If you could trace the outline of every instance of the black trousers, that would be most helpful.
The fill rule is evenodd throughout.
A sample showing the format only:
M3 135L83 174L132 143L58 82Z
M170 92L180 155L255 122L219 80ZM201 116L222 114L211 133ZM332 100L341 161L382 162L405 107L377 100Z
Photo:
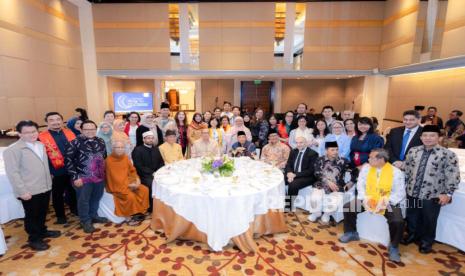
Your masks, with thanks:
M407 217L407 228L409 236L412 236L419 240L423 246L431 247L435 239L437 221L439 214L441 206L436 199L420 199L411 197L407 197L408 202Z
M152 189L153 176L151 177L147 177L141 178L141 183L149 189L149 209L147 211L151 213L153 209Z
M295 211L294 200L298 194L299 190L305 188L305 187L313 185L313 178L311 177L307 177L295 178L290 184L287 180L287 176L285 174L285 183L288 187L288 191L286 199L286 204L285 208L286 208L290 207L290 211Z
M71 183L71 179L69 175L61 175L59 176L54 176L52 180L52 202L55 213L57 218L66 218L64 205L65 203L65 193L66 195L67 203L72 213L77 214L77 208L76 193Z
M31 199L26 201L21 199L22 204L25 212L24 224L25 230L29 236L28 241L30 242L34 242L42 240L47 230L45 223L50 199L50 191L39 194L33 195Z
M401 209L397 206L389 205L384 214L388 222L391 242L391 246L397 247L401 240L403 235L404 221ZM348 203L344 204L344 233L357 231L356 228L356 224L357 214L365 210L361 201L356 198Z

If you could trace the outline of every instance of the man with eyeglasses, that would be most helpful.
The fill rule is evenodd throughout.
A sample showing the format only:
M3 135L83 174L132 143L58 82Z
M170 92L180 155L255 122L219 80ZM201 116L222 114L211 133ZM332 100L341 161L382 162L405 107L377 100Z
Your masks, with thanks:
M15 194L21 201L25 211L24 226L28 236L28 243L31 248L36 251L48 250L49 246L43 240L46 238L55 238L60 236L61 232L47 230L46 222L46 218L50 197L50 191L52 188L52 180L49 171L49 164L44 145L37 140L38 136L38 126L35 122L29 121L22 121L17 124L16 129L20 138L17 142L11 145L4 151L5 170L12 186Z
M70 177L65 168L65 159L64 157L66 149L71 141L73 141L76 137L72 131L63 127L63 116L57 112L50 112L45 115L45 120L47 124L47 130L41 132L38 138L44 145L48 156L50 172L52 176L52 203L56 216L56 220L55 224L66 224L67 222L64 205L65 202L64 193L71 212L77 215L76 196L75 191L72 187Z
M84 232L91 233L96 230L91 223L104 223L108 220L97 215L100 200L103 194L105 175L105 159L107 156L105 142L100 138L96 136L97 126L93 121L87 120L82 123L82 129L83 135L81 135L71 142L66 152L66 167L72 179L74 187L77 193L77 203L80 222Z

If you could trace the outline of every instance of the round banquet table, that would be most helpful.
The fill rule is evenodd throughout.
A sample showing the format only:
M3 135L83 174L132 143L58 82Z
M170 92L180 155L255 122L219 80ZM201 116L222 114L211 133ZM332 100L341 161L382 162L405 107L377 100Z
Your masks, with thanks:
M154 207L152 217L152 230L162 229L167 237L167 243L176 239L191 240L205 242L215 251L221 251L231 240L242 252L252 252L256 250L256 244L253 238L266 234L279 233L287 231L283 210L284 206L285 186L283 174L280 170L263 162L242 157L234 158L235 170L231 177L220 177L205 173L201 173L201 164L202 160L198 158L180 161L164 166L155 173L152 188Z

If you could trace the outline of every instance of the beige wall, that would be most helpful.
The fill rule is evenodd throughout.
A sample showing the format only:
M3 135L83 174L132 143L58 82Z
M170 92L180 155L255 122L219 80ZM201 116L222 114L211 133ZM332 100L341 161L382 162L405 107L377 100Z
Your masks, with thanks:
M392 77L390 83L386 114L386 118L393 119L401 119L403 110L412 109L415 105L434 106L438 108L439 115L445 120L448 116L449 112L454 109L464 110L465 104L465 95L464 91L465 83L465 69L452 69L448 70Z
M358 77L354 78L351 78L346 80L344 103L344 109L347 109L355 111L356 113L360 113L362 109L362 105L364 85L365 78L363 77Z
M86 103L82 64L78 15L78 8L66 1L52 0L34 0L22 1L0 0L0 109L3 113L0 117L0 128L8 128L14 126L19 120L31 119L36 121L40 124L44 124L43 118L45 113L51 111L59 111L67 118L73 114L76 107L86 107Z
M415 36L417 32L417 23L419 7L419 0L388 0L385 5L381 50L379 67L383 69L393 67L410 64L413 59L415 39Z
M274 42L274 29L275 3L268 3L245 2L241 3L199 3L199 51L200 69L222 70L269 70L273 69L274 59L273 60Z
M378 64L379 48L381 40L385 1L374 2L347 1L343 2L311 2L306 4L306 22L302 69L369 69L376 68Z
M202 110L203 112L208 110L212 111L217 106L222 108L224 101L228 101L232 103L234 102L234 79L201 79L202 101ZM216 98L217 100L217 105L216 102Z
M344 109L345 89L345 80L315 79L306 80L284 79L282 82L282 95L281 110L284 112L288 110L295 110L298 104L302 102L307 103L309 109L311 108L315 108L316 112L320 112L323 106L328 105L332 105L336 111Z
M448 5L445 24L444 30L443 45L441 51L441 58L452 57L452 56L463 55L465 54L465 1L461 0L448 0Z
M99 4L93 6L93 11L96 49L97 53L97 63L98 69L170 69L169 29L168 18L168 4Z

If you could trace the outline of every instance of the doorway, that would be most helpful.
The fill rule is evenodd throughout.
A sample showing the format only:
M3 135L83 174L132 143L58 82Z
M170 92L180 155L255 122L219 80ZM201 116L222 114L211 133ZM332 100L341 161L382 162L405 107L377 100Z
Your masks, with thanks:
M255 109L260 108L264 110L265 114L271 114L273 110L273 91L274 81L241 81L241 106L243 112L252 113Z

